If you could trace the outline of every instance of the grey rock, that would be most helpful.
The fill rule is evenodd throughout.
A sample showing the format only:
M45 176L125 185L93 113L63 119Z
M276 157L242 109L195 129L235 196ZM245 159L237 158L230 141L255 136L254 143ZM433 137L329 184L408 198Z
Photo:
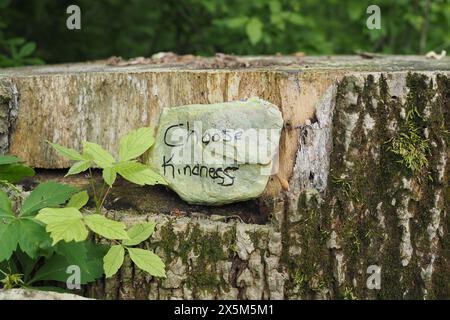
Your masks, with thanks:
M92 300L75 294L60 293L48 291L43 291L28 289L11 289L7 290L0 290L0 300Z
M256 198L263 192L271 174L278 147L283 121L281 113L276 106L258 98L251 98L247 100L206 105L190 105L163 109L160 118L155 143L151 154L150 163L167 181L170 188L177 192L181 198L190 203L197 204L218 205Z

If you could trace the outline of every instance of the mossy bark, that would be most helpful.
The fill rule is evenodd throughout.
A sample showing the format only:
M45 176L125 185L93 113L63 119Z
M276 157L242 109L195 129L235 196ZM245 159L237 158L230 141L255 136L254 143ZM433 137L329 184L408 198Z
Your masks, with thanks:
M10 81L0 79L0 154L4 154L9 150L11 134L17 118L18 108L18 94L16 86Z
M285 254L291 276L286 294L302 298L318 297L371 299L376 298L403 299L446 298L450 297L448 230L449 183L448 145L450 80L448 76L409 73L404 75L374 74L346 77L338 83L332 128L333 146L330 156L330 168L328 186L324 192L319 193L312 189L301 190L298 205L298 219L287 226L287 243L302 248L298 255ZM419 170L413 171L401 156L397 155L391 147L393 139L403 134L407 135L410 121L417 127L420 137L430 147L425 155L427 160ZM367 268L372 265L381 266L381 289L369 290L366 285L368 277Z

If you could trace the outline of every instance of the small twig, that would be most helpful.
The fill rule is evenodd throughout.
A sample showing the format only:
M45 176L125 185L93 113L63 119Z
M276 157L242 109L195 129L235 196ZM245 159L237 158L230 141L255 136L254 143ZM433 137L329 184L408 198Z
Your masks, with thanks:
M102 208L105 200L107 197L111 189L111 186L109 186L104 195L100 205L100 208Z

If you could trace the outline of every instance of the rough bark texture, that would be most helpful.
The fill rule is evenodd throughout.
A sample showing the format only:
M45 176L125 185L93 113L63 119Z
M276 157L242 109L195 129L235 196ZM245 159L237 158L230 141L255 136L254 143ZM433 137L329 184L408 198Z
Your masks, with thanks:
M68 164L54 154L43 141L48 139L77 149L85 139L101 143L114 152L118 138L129 130L142 125L157 125L157 117L161 108L192 103L211 103L258 96L279 106L285 121L281 142L280 176L289 181L290 191L283 191L277 178L272 179L258 202L259 213L266 218L258 224L244 223L239 217L227 216L218 208L203 209L208 214L183 216L160 214L156 205L150 210L111 210L110 214L130 224L147 218L158 221L155 237L142 246L154 248L166 263L168 276L165 280L152 279L136 269L127 260L118 277L92 285L86 292L92 297L168 299L181 298L260 299L381 298L450 298L449 179L449 133L450 60L431 61L416 57L387 57L370 60L354 58L306 59L300 61L282 57L261 59L242 58L250 66L233 69L209 69L205 66L148 66L106 67L99 64L0 71L0 80L8 90L0 92L0 137L5 140L10 152L41 168L65 168ZM369 265L381 266L381 290L371 290L366 287ZM16 105L19 111L15 125L3 121L8 129L8 140L3 137L1 112ZM10 103L13 86L17 87L19 102Z

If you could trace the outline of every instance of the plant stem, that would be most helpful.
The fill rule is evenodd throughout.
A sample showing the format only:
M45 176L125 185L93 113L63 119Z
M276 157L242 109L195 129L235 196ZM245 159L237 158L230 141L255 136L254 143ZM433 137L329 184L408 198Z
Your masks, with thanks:
M96 190L93 176L91 168L89 168L89 178L91 186L91 187L93 191L94 200L96 205L96 212L99 213L99 203Z
M110 191L112 187L110 186L109 186L104 195L100 205L100 208L103 207L104 202Z
M0 180L0 184L1 184L12 189L20 195L22 191L13 184L9 182L6 180Z
M103 181L102 187L100 192L99 195L99 200L104 198L105 192L106 183ZM104 202L102 201L100 201L100 203ZM101 203L100 205L101 207Z

